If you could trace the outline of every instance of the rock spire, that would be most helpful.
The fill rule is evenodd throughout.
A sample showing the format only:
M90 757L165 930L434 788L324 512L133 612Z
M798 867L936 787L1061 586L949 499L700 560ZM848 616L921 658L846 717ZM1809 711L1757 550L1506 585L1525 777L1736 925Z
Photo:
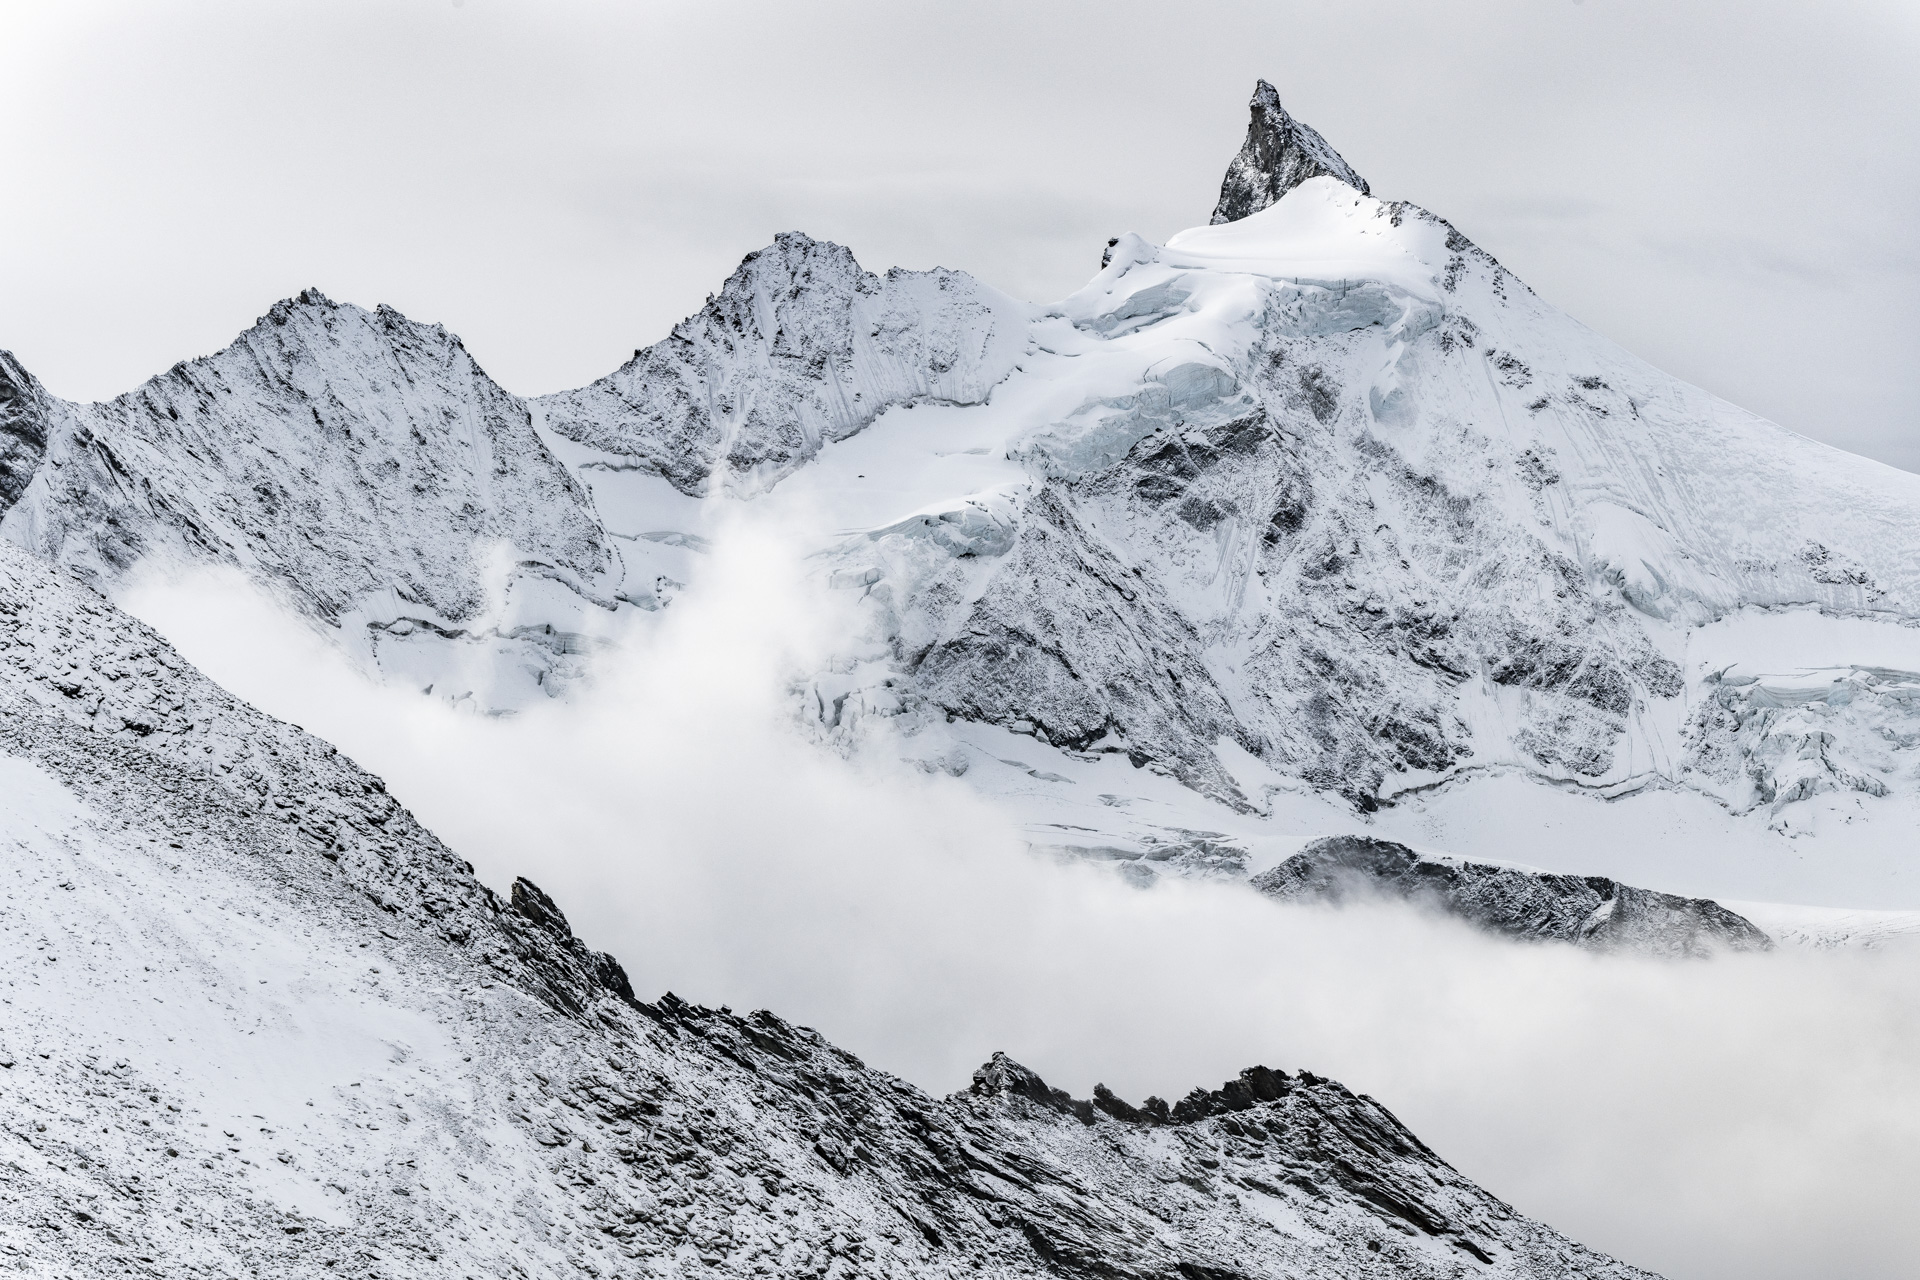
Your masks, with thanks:
M1287 191L1309 179L1323 175L1333 177L1368 195L1368 185L1316 130L1287 114L1273 86L1263 79L1258 82L1250 104L1251 118L1246 140L1228 168L1211 222L1217 224L1243 219L1276 203Z

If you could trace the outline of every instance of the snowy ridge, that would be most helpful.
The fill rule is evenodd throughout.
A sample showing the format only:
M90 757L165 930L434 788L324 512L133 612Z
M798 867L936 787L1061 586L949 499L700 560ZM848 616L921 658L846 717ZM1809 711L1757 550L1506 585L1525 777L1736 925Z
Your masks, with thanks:
M45 440L45 459L0 517L0 537L77 571L111 594L136 568L211 563L236 566L380 668L383 655L398 659L417 632L496 651L501 664L524 667L534 684L567 659L550 623L575 633L617 606L621 564L583 489L542 445L525 406L494 384L444 328L414 323L387 307L368 312L309 291L279 304L222 353L181 364L115 401L85 406L59 401L18 376L12 402ZM556 592L560 609L526 620L515 597Z
M1644 1277L1527 1220L1461 1177L1374 1103L1315 1076L1252 1069L1220 1089L1135 1109L1103 1090L1078 1103L998 1056L957 1097L938 1101L770 1015L636 1002L620 966L574 939L558 906L524 880L502 902L367 776L325 744L234 700L185 664L160 638L74 582L10 547L0 547L0 829L16 878L0 913L6 1016L0 1051L11 1116L0 1132L0 1258L36 1274L440 1276L450 1274L990 1275L1452 1277L1464 1263L1502 1277Z
M310 291L276 306L228 349L178 366L118 400L91 406L47 403L49 457L5 517L10 540L105 582L164 542L254 567L315 616L332 621L354 607L368 591L390 587L452 623L473 619L488 607L484 556L494 542L609 603L613 564L581 490L540 444L521 405L489 380L451 335L384 309L369 313Z
M843 246L785 232L768 249L749 255L705 308L613 374L582 389L539 398L553 431L606 453L642 462L691 495L704 493L712 482L749 495L771 486L816 455L822 445L857 433L889 406L917 402L968 404L982 402L1025 350L1028 307L958 272L890 270L884 278L864 271Z

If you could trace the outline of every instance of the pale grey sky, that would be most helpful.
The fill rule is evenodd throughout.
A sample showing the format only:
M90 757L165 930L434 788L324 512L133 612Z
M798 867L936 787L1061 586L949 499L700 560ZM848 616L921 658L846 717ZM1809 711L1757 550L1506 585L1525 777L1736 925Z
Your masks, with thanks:
M1536 0L1477 3L1032 3L599 4L575 0L387 0L383 3L0 3L5 182L0 192L0 338L59 395L112 396L180 359L219 348L277 299L314 284L335 297L445 323L510 390L539 393L596 378L700 304L744 255L790 227L849 244L867 267L951 265L1030 299L1053 299L1086 281L1108 236L1131 229L1157 240L1206 219L1261 74L1385 196L1439 211L1562 308L1670 371L1813 437L1920 471L1920 255L1911 226L1920 188L1920 8L1906 0L1825 4Z

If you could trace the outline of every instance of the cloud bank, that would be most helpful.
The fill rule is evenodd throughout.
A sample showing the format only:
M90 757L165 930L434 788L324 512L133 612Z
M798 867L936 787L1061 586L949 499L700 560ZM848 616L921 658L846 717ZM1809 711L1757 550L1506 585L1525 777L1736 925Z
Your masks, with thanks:
M1678 965L1503 943L1402 907L1282 908L1235 884L1173 883L1138 891L1103 869L1032 856L1009 819L959 781L920 773L876 750L848 760L808 740L793 713L792 681L849 622L805 589L796 539L779 529L738 523L724 530L692 591L624 636L573 700L493 720L365 680L328 643L228 572L148 580L124 601L232 691L331 740L367 767L498 888L525 874L556 896L588 942L621 956L643 997L669 989L704 1003L771 1008L933 1091L955 1090L993 1049L1003 1049L1081 1097L1099 1080L1132 1100L1215 1085L1249 1063L1312 1068L1377 1097L1452 1162L1517 1207L1595 1246L1675 1278L1907 1275L1920 1243L1920 953L1785 954Z

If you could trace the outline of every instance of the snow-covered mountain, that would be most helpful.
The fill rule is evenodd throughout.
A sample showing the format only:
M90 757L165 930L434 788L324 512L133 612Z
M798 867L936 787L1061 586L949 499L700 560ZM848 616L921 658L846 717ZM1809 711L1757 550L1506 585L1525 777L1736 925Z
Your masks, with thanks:
M874 611L915 691L944 713L1031 729L1054 744L1142 756L1231 804L1245 801L1216 744L1230 742L1277 770L1368 806L1470 769L1512 765L1562 783L1613 791L1655 780L1703 787L1740 809L1842 789L1874 794L1913 787L1906 696L1913 682L1864 654L1807 652L1803 676L1754 666L1741 645L1807 624L1788 609L1871 624L1883 646L1912 651L1919 479L1814 445L1665 377L1558 314L1439 219L1318 176L1251 218L1185 233L1164 247L1126 241L1090 286L1034 321L1035 356L994 395L965 441L1019 461L1021 472L993 494L1018 516L989 564L925 565L894 547L919 537L909 524L862 547L889 593Z
M1028 307L960 273L891 271L883 278L864 271L845 248L789 232L746 260L705 308L614 373L584 388L536 399L549 427L568 438L664 476L683 492L697 497L713 486L749 496L766 490L816 456L823 446L855 435L896 403L980 404L1011 370L1027 346Z
M0 362L0 534L113 592L158 561L231 563L316 621L386 679L497 711L575 689L600 636L672 601L724 519L776 519L815 556L817 589L859 596L863 631L806 684L805 711L844 750L875 744L990 785L1013 754L1022 799L1094 833L1072 844L1134 850L1276 813L1299 792L1339 798L1341 813L1424 813L1447 789L1506 774L1597 798L1669 790L1702 797L1765 840L1920 803L1920 478L1814 444L1664 375L1558 312L1445 221L1406 202L1385 202L1263 82L1211 224L1157 244L1122 236L1088 287L1050 307L1019 303L956 271L866 273L845 249L790 233L748 259L701 312L592 386L526 401L497 388L445 331L304 295L277 306L234 345L104 405L60 402L11 361ZM1184 787L1181 815L1140 822L1151 774Z
M524 879L500 895L337 748L233 697L117 605L181 566L233 568L386 682L493 714L596 694L595 657L672 616L716 539L743 525L779 531L807 567L802 592L852 618L830 657L794 678L791 710L821 749L899 755L991 794L1041 849L1109 863L1141 886L1167 875L1227 878L1285 900L1398 896L1510 935L1657 954L1884 944L1920 933L1917 913L1706 901L1786 891L1842 900L1905 859L1920 801L1920 479L1817 446L1667 377L1561 315L1441 218L1383 200L1263 82L1211 222L1159 244L1118 236L1088 287L1051 306L1016 301L957 271L867 273L845 248L789 233L747 259L698 314L591 386L530 399L498 387L444 329L302 292L228 346L105 404L64 402L0 352L0 828L15 886L0 908L0 1057L13 1149L0 1164L0 1257L29 1274L624 1274L1549 1277L1642 1275L1533 1223L1444 1163L1376 1102L1315 1075L1256 1069L1175 1102L1074 1099L997 1054L961 1094L936 1099L773 1015L638 1000L620 963L576 939L560 905ZM1844 845L1793 842L1856 820Z
M1447 1165L1374 1101L1317 1076L1251 1069L1218 1089L1134 1108L1104 1090L1078 1102L998 1055L955 1097L937 1100L772 1015L637 1001L620 964L575 939L559 906L524 880L503 900L367 775L326 744L233 698L186 664L162 639L65 575L11 547L0 547L0 829L11 875L0 917L0 1084L8 1101L0 1173L0 1266L28 1275L584 1275L1412 1277L1635 1277L1649 1274L1596 1254L1521 1216Z
M111 592L129 570L149 561L234 564L394 676L408 671L409 640L423 634L438 647L485 648L491 661L537 681L567 662L567 636L553 634L551 620L615 609L621 592L620 559L584 488L543 446L526 405L491 382L452 335L382 308L370 313L309 291L279 304L222 353L178 365L119 400L82 407L49 396L10 359L0 363L0 400L13 442L5 536Z

